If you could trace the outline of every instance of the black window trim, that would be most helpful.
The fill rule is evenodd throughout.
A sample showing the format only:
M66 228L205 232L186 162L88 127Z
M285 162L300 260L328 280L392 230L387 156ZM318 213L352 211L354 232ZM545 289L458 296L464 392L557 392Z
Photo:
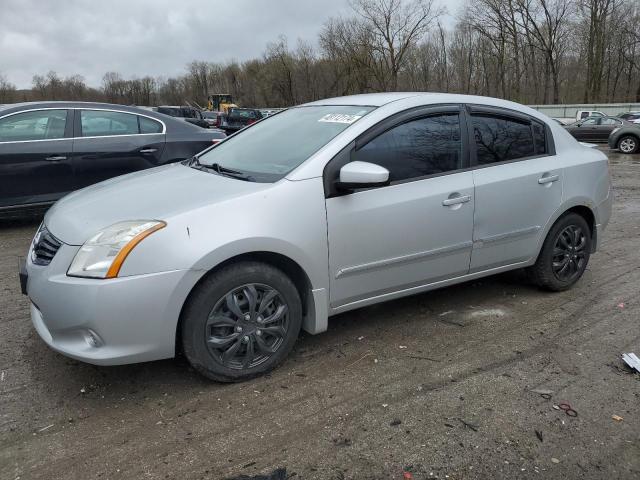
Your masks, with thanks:
M464 132L468 132L467 118L464 114L464 104L432 104L408 109L389 116L371 127L364 132L332 158L324 168L323 179L325 194L325 198L329 198L351 194L374 189L386 188L392 186L399 185L462 172L469 170L470 163L468 137ZM353 153L377 137L398 126L409 122L438 115L458 115L460 128L461 155L459 168L453 170L406 179L394 181L384 186L359 189L348 192L341 191L336 187L338 171L346 164L351 162Z
M547 157L556 156L555 144L551 130L548 123L521 112L502 107L498 107L472 104L467 104L465 110L468 138L470 160L470 164L469 170L492 167L511 163L524 161ZM528 123L530 126L535 149L535 139L533 129L533 121L544 127L545 135L545 153L532 155L524 157L486 164L477 164L477 153L473 127L473 115L484 116L491 116L506 119L510 119L522 123Z

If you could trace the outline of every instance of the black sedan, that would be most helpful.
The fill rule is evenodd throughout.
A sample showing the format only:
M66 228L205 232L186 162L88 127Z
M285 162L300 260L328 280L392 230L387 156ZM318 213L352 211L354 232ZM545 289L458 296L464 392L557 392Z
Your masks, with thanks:
M225 133L218 130L206 130L162 114L133 107L100 103L70 102L40 102L36 103L7 104L0 107L0 217L20 216L31 210L40 211L69 192L112 177L189 158L226 137Z
M603 117L589 117L564 127L568 132L578 140L583 142L606 143L612 131L617 128L630 123L617 117L605 116Z

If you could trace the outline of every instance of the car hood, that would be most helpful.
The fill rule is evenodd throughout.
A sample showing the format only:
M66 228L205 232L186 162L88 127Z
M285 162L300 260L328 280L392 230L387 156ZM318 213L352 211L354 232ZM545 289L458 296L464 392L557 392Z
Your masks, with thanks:
M151 169L111 179L69 194L57 202L47 213L44 221L47 228L56 238L69 245L81 245L89 238L101 229L121 221L132 220L163 220L197 208L221 202L269 188L270 184L243 181L191 168L180 163Z

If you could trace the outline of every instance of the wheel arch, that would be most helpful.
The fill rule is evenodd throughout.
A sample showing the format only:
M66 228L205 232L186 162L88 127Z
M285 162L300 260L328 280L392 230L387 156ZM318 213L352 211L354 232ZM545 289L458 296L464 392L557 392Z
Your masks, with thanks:
M638 143L640 144L640 133L634 132L622 132L624 133L620 133L616 139L615 144L615 148L619 150L620 142L621 144L622 139L629 136L635 138Z
M313 285L307 273L300 264L288 256L277 252L261 250L259 251L251 251L234 255L218 263L208 270L203 270L203 274L190 290L181 307L175 333L175 349L177 354L181 349L181 327L185 308L194 292L207 278L216 272L230 265L246 261L251 261L264 263L279 269L291 279L299 293L301 299L303 311L303 329L312 334L319 333L326 330L327 318L327 306L322 304L326 301L326 290L322 288L314 290Z
M589 205L589 200L576 200L571 203L563 204L550 219L544 229L543 233L539 239L535 257L531 260L534 264L540 254L545 240L549 232L553 226L560 218L569 213L575 213L584 218L588 225L590 230L592 241L592 253L594 253L597 247L597 240L596 216L594 211Z

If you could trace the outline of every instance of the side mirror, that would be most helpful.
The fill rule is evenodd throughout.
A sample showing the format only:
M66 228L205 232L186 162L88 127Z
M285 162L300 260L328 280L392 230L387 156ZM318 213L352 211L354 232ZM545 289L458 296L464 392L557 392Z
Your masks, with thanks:
M385 168L378 165L366 162L354 161L343 166L340 171L338 183L337 184L338 188L349 190L361 188L368 188L387 185L389 184L389 171Z

